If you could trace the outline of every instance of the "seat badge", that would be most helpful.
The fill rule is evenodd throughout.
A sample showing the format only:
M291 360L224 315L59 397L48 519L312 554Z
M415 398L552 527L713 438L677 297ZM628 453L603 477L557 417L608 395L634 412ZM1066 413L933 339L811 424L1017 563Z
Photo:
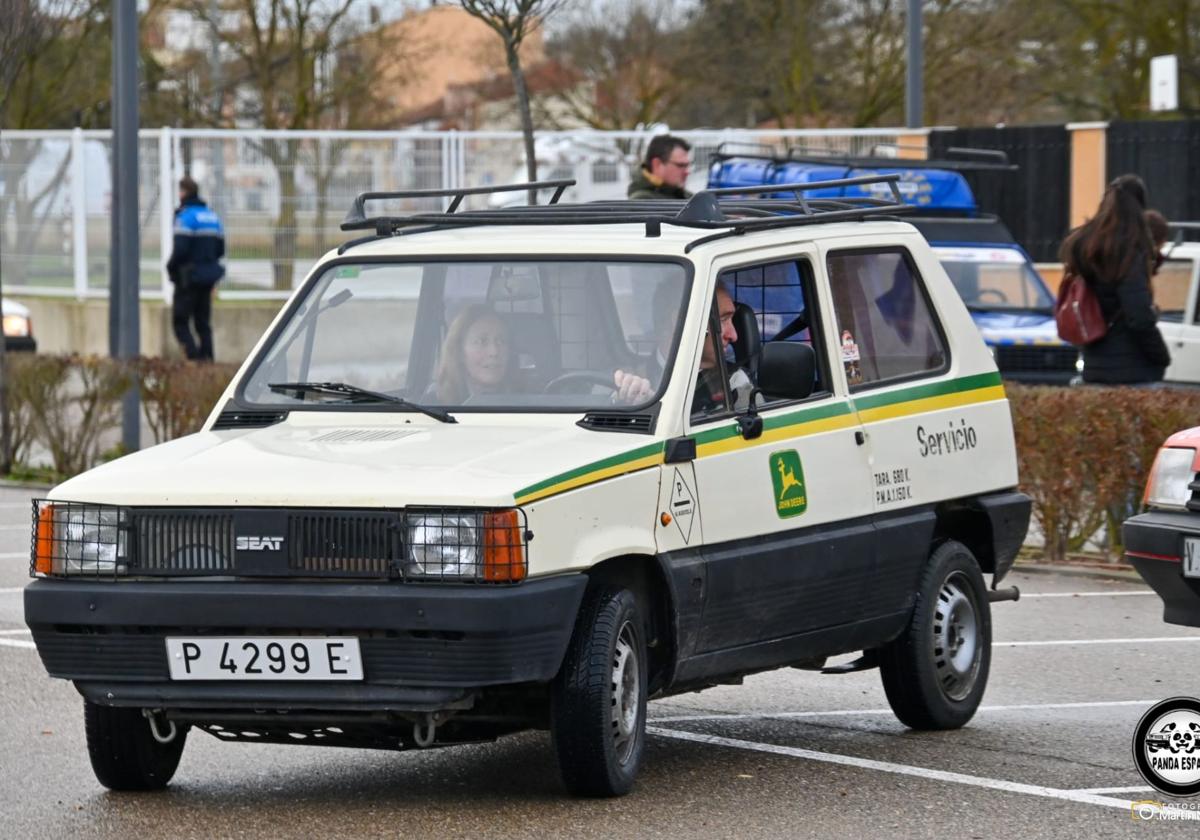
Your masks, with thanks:
M282 536L238 536L236 539L236 549L240 551L281 551L284 539Z

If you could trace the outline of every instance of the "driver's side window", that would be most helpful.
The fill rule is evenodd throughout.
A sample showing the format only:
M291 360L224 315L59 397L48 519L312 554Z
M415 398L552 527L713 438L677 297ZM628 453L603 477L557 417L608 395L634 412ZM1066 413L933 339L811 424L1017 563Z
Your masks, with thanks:
M793 397L771 392L769 383L762 382L759 374L765 346L776 341L804 345L812 351L813 367L811 394L831 391L828 365L825 358L812 266L806 259L796 259L747 266L723 272L719 279L730 290L734 304L733 325L736 337L725 356L731 370L743 370L753 385L763 389L757 404L766 405L791 401ZM747 402L742 402L734 409L744 409Z

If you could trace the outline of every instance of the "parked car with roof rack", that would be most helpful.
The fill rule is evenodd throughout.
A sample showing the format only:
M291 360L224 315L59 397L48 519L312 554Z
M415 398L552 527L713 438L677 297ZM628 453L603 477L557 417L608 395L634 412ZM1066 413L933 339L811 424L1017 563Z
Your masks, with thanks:
M903 200L917 211L906 219L926 236L967 306L1005 379L1031 383L1068 384L1079 380L1083 364L1078 349L1059 339L1053 315L1054 297L1030 258L997 216L981 213L963 173L970 171L1009 171L1015 168L1000 151L951 148L956 158L943 160L912 160L878 155L846 156L793 148L781 154L770 148L728 143L719 149L709 170L710 188L750 187L764 184L801 183L876 174L896 175ZM811 197L833 199L861 197L878 193L878 184L822 188L805 194Z
M690 200L556 204L569 181L492 188L360 195L342 228L372 232L322 257L255 347L200 432L111 462L62 483L34 505L30 584L24 590L25 618L47 673L73 682L82 696L89 757L99 782L114 790L161 789L171 780L190 730L226 740L410 750L492 739L528 728L549 729L566 789L578 795L620 795L631 789L646 748L646 701L785 666L840 672L877 668L897 717L915 729L961 728L974 716L987 684L991 653L990 603L1018 596L1000 588L1027 530L1031 501L1019 491L1011 413L995 363L941 265L917 229L891 217L905 208L898 195L798 202L704 191ZM551 188L550 206L462 211L468 194ZM447 211L393 216L366 205L449 198ZM788 187L798 192L842 185L896 184L887 176ZM738 363L723 363L722 343L734 344ZM828 657L858 653L856 660L824 668Z

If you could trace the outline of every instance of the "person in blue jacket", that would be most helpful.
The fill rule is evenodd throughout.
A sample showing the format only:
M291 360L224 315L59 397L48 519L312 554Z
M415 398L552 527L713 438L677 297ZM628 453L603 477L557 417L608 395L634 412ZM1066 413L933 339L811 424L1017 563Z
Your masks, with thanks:
M211 306L215 285L224 276L225 270L220 261L226 252L223 227L218 215L199 198L197 183L186 175L179 182L180 205L175 212L173 251L167 264L168 275L175 288L172 311L174 332L188 360L213 361L213 346L211 323ZM198 341L191 332L193 323Z

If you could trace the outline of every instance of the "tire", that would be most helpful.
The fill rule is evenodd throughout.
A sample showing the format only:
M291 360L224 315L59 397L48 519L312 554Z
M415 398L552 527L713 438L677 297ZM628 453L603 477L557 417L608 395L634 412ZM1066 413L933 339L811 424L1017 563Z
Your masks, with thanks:
M140 709L109 707L85 701L85 731L89 755L94 773L102 785L114 791L151 791L165 788L177 769L186 740L187 728L178 728L174 739L167 745L154 740L149 722Z
M902 634L879 651L882 681L890 706L901 722L917 730L941 730L961 728L972 718L983 697L989 672L991 655L991 628L990 605L979 565L971 551L959 542L947 541L934 550L922 574L912 617Z
M647 657L644 628L634 595L626 589L605 588L586 595L562 668L553 685L551 699L551 730L562 778L568 791L576 796L607 797L624 795L632 789L644 753L647 692Z

